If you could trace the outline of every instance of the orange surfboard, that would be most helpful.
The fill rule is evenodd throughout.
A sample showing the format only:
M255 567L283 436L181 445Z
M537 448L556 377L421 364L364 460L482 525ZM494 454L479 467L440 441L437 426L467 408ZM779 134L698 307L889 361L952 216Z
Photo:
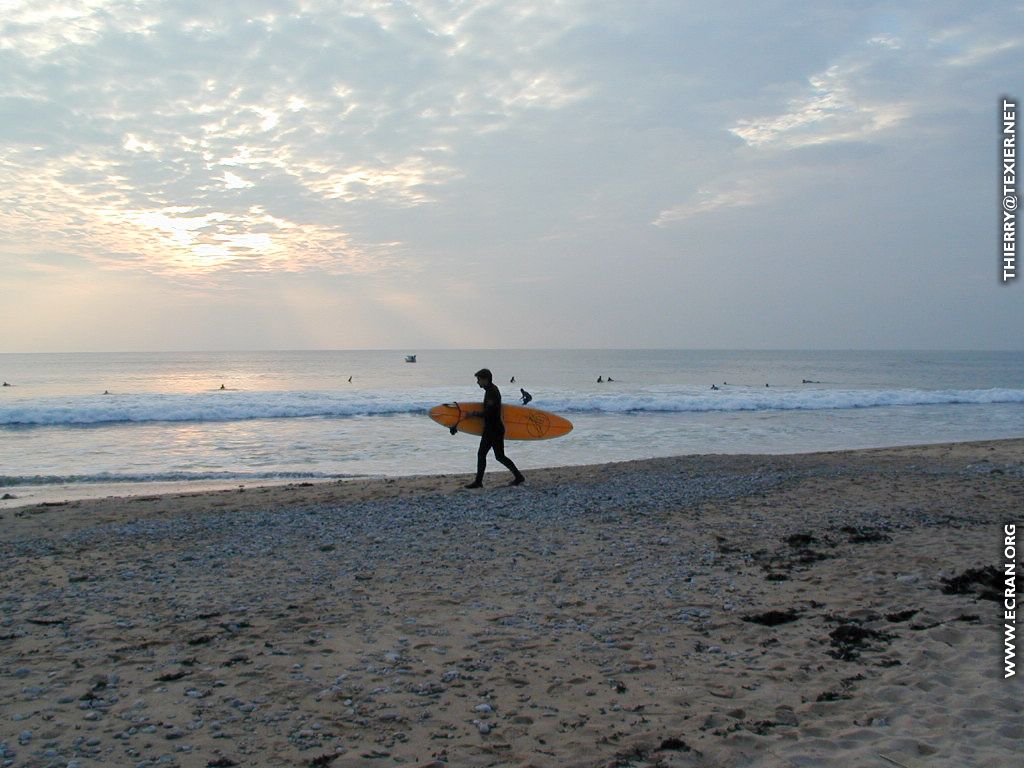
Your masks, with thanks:
M538 409L514 405L502 405L502 416L506 431L505 440L538 440L555 438L565 435L573 429L573 425L566 418ZM483 402L440 404L429 411L430 418L445 427L474 435L482 435L484 423L482 417L467 414L483 411Z

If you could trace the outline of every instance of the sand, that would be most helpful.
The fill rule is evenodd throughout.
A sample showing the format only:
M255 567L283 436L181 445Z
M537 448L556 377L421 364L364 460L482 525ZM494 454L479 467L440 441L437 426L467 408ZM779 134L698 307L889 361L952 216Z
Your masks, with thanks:
M1024 439L993 442L788 456L696 456L531 472L526 486L506 488L507 474L489 474L485 491L460 490L467 477L438 476L81 501L0 510L0 765L5 766L882 766L1006 766L1019 764L1024 724L1020 678L1003 679L1002 606L965 572L1002 564L1003 525L1023 522Z

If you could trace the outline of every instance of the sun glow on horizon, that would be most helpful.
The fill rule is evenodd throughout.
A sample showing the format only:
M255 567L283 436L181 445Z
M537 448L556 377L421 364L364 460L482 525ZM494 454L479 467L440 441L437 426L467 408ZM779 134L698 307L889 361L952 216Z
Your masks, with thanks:
M985 283L983 245L997 226L978 190L997 186L987 140L998 122L997 102L1024 44L1017 32L1024 9L982 4L906 4L896 13L879 14L833 0L804 13L744 1L700 9L671 0L632 4L558 0L407 0L260 0L244 4L130 0L0 0L0 297L10 345L64 346L60 323L32 324L33 306L70 302L62 321L83 347L188 343L191 338L256 338L276 346L339 343L403 346L408 335L442 344L602 344L662 346L982 346L1019 322L1024 305Z

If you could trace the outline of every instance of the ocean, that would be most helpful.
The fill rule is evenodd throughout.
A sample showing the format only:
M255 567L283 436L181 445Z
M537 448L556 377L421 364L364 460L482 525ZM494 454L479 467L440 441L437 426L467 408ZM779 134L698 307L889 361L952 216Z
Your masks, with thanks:
M550 441L508 442L505 450L524 469L701 453L787 453L1015 437L1024 436L1024 352L705 351L669 350L402 350L190 353L0 354L0 379L11 385L0 388L0 495L15 496L1 505L89 496L341 478L473 472L477 437L451 434L427 418L427 409L442 402L480 400L473 373L489 366L507 404L518 402L521 386L534 396L531 405L567 416L576 426L569 436ZM417 354L417 363L405 362L405 354ZM492 458L489 469L505 472Z

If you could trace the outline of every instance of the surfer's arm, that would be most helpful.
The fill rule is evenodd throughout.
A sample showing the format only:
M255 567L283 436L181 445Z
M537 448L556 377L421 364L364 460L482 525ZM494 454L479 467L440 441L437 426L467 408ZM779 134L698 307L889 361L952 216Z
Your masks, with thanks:
M495 420L500 419L501 408L500 401L496 398L489 397L484 400L484 406L483 411L478 415L483 416L485 420Z
M467 412L466 416L487 419L494 416L495 412L500 412L500 406L496 403L495 399L488 395L489 396L485 396L482 409L469 412Z

